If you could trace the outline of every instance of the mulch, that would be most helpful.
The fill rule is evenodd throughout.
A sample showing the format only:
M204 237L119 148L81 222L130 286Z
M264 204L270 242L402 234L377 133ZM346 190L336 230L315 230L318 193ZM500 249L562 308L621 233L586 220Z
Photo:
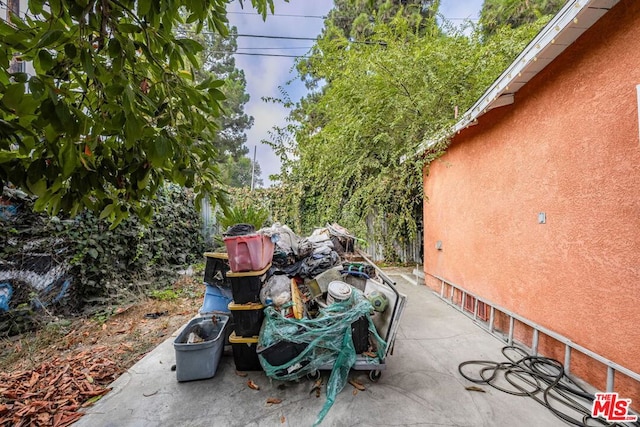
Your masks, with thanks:
M115 362L106 356L109 352L109 348L105 346L97 346L64 358L57 357L42 363L33 370L25 370L8 373L0 372L0 426L53 426L57 427L68 426L82 416L80 409L91 405L111 389L107 387L122 371Z

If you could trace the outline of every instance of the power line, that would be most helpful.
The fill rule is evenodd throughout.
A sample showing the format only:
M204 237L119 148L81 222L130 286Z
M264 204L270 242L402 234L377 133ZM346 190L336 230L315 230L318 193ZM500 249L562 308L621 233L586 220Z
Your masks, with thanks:
M267 16L269 17L273 16L278 17L290 17L303 18L326 19L327 17L328 16L316 15L309 15L289 14L273 14ZM262 15L258 13L246 12L227 12L227 14L250 15L257 16L261 18L262 18Z
M298 40L317 41L317 37L315 38L300 37L282 36L264 35L242 34L237 34L237 37L241 37L262 38L273 39L294 40Z
M304 46L294 47L288 46L286 47L237 47L238 50L282 50L301 49L310 49L314 46Z
M273 57L297 58L304 57L306 56L304 55L290 55L278 54L258 53L239 52L235 52L234 55L256 56Z
M300 18L323 19L327 19L329 16L321 15L312 15L290 14L272 14L267 17L289 17ZM478 18L451 17L441 16L442 18L449 21L454 20L459 20L478 21ZM256 16L262 18L262 15L258 13L246 12L235 12L227 11L226 14L247 15ZM35 15L32 15L25 11L20 10L18 14L19 16L26 17L35 18ZM0 0L0 9L7 9L7 1Z
M319 39L317 38L296 37L286 36L260 35L242 34L238 34L235 36L240 37L262 38L271 39L294 40L301 40L316 41ZM386 46L386 42L374 41L363 41L349 40L348 39L349 43L360 44L364 44L379 45Z
M289 14L271 14L266 16L269 18L273 16L274 17L288 17L303 18L322 19L326 19L329 17L325 15L311 15ZM460 17L452 17L440 16L446 20L461 20L478 21L478 18ZM262 15L258 13L246 12L227 12L227 14L248 15L254 16L262 18Z
M292 40L318 41L319 36L315 38L303 37L284 36L266 35L242 34L236 34L236 37L260 38L269 39ZM348 40L349 43L358 44L379 45L386 46L386 42L374 41L364 41ZM212 35L218 35L218 33L207 31L203 31L199 34ZM196 33L193 31L187 30L186 33Z

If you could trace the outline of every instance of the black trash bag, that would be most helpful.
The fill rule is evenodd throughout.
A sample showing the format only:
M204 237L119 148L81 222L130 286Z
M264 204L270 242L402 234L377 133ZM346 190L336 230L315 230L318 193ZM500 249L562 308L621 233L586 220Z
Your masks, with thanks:
M227 237L234 236L238 236L252 234L256 232L254 225L241 223L240 224L236 224L229 227L226 232L223 233L223 236Z
M312 278L336 265L340 264L340 258L337 252L331 250L326 253L316 253L309 256L282 270L290 277L297 276L303 278Z
M277 268L278 270L282 270L295 263L296 261L294 254L288 254L283 251L275 250L273 255L272 262L273 267Z

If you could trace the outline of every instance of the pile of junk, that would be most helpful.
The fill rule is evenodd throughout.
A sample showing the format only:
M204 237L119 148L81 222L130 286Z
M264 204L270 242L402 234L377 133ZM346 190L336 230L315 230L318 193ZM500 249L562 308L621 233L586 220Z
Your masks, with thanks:
M320 378L320 371L331 371L327 384L327 401L318 417L320 422L348 380L349 370L368 370L370 381L377 381L385 367L386 358L392 351L400 317L406 303L406 297L398 292L394 282L363 253L355 248L357 240L349 231L335 223L315 230L310 236L302 238L285 225L278 224L258 230L248 224L236 224L222 234L226 252L207 252L204 276L205 296L198 316L190 321L174 341L177 380L181 382L214 377L225 343L231 344L236 370L241 371L264 371L269 378L285 381L294 381L306 377L313 380Z

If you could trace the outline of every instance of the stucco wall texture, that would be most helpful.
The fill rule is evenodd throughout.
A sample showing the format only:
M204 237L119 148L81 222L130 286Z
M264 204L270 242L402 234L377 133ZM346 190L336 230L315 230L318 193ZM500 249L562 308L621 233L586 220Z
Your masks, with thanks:
M583 346L635 372L640 372L640 143L636 86L640 84L640 2L623 0L516 94L514 104L492 110L454 138L446 154L425 169L424 241L424 270L427 284L440 291L440 282L432 277L439 276L562 335ZM539 212L546 213L546 224L538 224ZM436 241L442 241L442 250L436 250Z

